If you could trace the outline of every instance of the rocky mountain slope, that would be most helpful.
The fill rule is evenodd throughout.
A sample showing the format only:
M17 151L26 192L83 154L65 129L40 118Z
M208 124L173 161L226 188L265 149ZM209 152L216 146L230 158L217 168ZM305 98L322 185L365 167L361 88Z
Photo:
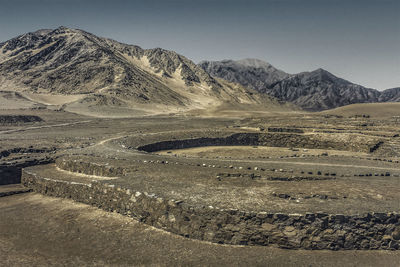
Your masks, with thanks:
M22 35L0 44L0 90L21 92L29 98L34 100L46 98L47 103L54 103L54 95L72 96L69 101L67 97L62 98L65 104L63 108L72 108L76 110L80 108L116 107L124 109L150 110L154 112L174 111L214 107L226 102L267 105L280 105L276 100L258 93L254 90L235 85L227 86L225 82L220 82L191 61L177 53L159 48L151 49L143 49L137 46L123 44L113 40L99 37L81 30L60 27L54 30L42 30Z
M268 63L257 59L245 59L236 61L231 60L215 61L203 61L198 64L201 67L211 75L217 77L249 87L258 91L262 92L264 88L267 88L279 81L288 77L289 77L289 74L275 68Z
M213 76L222 78L232 82L236 82L248 87L277 98L281 100L291 102L307 110L316 111L324 110L355 103L389 102L400 101L400 88L389 89L382 92L372 89L366 88L337 77L325 70L320 69L310 72L304 72L294 75L290 75L278 70L269 64L258 60L246 59L248 60L236 61L227 60L216 62L203 61L198 65Z
M398 88L393 88L385 90L380 94L379 101L382 102L400 102L400 87L396 87Z
M320 69L310 72L303 72L282 80L263 91L268 94L293 103L307 110L324 110L346 105L356 103L360 103L377 102L380 95L379 91L365 88L359 85L353 84L347 81L337 77L322 69Z

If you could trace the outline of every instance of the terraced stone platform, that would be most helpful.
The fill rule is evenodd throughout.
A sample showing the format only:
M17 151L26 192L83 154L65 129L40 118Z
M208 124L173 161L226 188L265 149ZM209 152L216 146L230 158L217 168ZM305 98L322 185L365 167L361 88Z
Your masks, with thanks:
M189 131L180 133L180 139L174 139L174 133L160 133L138 134L114 139L80 150L74 151L57 160L56 164L24 168L22 178L23 184L38 192L59 197L66 197L111 211L115 211L136 218L145 223L186 237L219 243L239 245L271 245L286 248L325 249L399 249L400 239L400 194L399 182L400 166L399 161L375 158L367 154L329 155L329 149L333 146L349 151L367 153L370 146L377 143L374 138L358 142L353 138L350 143L302 133L246 133L240 130L236 132L211 132L204 136L204 132ZM173 154L154 154L160 149L175 149L214 145L224 145L294 147L302 152L304 156L287 155L275 158L270 156L244 157L186 157ZM316 148L327 151L320 154L307 154L307 150Z

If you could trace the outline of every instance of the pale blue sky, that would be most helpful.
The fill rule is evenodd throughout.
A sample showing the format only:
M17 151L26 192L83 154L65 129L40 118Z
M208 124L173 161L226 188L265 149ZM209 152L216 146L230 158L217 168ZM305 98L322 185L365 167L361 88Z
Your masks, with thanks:
M338 76L367 87L375 88L380 90L400 86L400 0L366 0L362 1L326 0L226 0L176 1L163 0L132 1L118 0L109 1L79 0L0 0L0 41L5 41L23 33L43 28L55 28L61 25L85 30L101 36L112 38L125 43L134 44L147 48L162 47L182 54L196 62L204 60L240 59L249 57L262 59L287 72L294 73L313 70L321 67Z

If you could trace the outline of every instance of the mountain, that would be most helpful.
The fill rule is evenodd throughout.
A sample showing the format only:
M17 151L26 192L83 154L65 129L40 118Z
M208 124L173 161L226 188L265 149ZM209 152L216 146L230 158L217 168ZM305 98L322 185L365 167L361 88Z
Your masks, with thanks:
M218 106L227 103L242 103L262 105L279 105L279 103L270 97L266 97L256 91L213 78L207 72L185 57L174 52L159 48L151 49L143 49L139 46L123 44L113 40L96 36L83 30L60 27L53 30L42 30L22 35L0 44L0 90L7 91L17 91L29 99L47 104L64 104L63 108L70 109L100 110L104 107L114 107L123 110L135 109L161 113L167 111L175 111L206 108Z
M381 93L380 98L379 97L380 102L400 102L400 87L396 87L398 88L393 88L385 90Z
M307 110L316 111L329 109L356 103L361 103L378 102L380 92L376 90L363 87L337 77L325 70L321 69L310 72L305 72L297 74L277 82L269 88L266 88L264 92L283 100L289 101Z
M259 60L247 59L242 61L236 61L226 60L214 62L204 61L198 64L213 77L219 77L231 81L267 94L283 101L288 101L310 111L319 111L356 103L366 103L379 102L400 101L400 88L389 89L382 92L355 84L335 76L322 68L311 72L303 72L298 74L290 75L282 71L278 70L269 64Z
M256 90L263 93L264 88L267 88L279 81L290 76L288 74L275 68L268 63L257 59L244 59L236 61L231 60L215 61L203 61L199 63L199 66L209 73L210 75L224 79L233 82L238 83L242 85Z

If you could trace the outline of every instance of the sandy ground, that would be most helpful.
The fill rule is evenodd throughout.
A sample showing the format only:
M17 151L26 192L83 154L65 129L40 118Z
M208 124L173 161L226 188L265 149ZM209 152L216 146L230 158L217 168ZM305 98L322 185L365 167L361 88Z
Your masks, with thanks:
M17 109L28 109L33 107L37 104L36 103L24 97L18 93L6 91L0 91L0 109L6 110Z
M324 153L327 153L332 156L334 155L341 156L366 156L366 153L345 151L334 150L318 149L308 149L294 148L294 149L278 147L254 146L211 146L207 147L201 147L184 149L161 151L157 154L164 155L171 155L197 157L230 157L238 159L242 158L255 157L261 157L265 156L270 157L277 157L291 155L320 155Z
M223 266L227 265L292 266L397 266L400 261L400 253L389 251L295 251L266 247L238 247L218 245L186 239L146 226L126 217L103 211L67 200L51 198L32 193L0 197L0 266L38 266L61 265L74 266L97 265L200 265ZM344 134L355 131L362 131L364 139L370 135L392 136L399 133L398 124L392 119L365 119L333 118L327 119L319 114L275 113L250 112L250 108L233 112L217 118L197 118L191 114L179 117L172 116L119 119L90 118L67 112L55 112L48 110L0 110L0 114L19 114L38 115L43 118L44 122L0 126L0 148L5 149L16 147L56 147L62 151L80 151L83 147L97 149L101 155L120 157L128 152L119 147L109 146L110 141L124 136L135 135L140 139L160 133L172 140L190 136L191 131L203 131L205 136L213 131L229 131L233 128L252 131L260 127L280 126L285 127L311 126L310 130L334 130ZM297 174L300 170L345 173L358 173L391 171L398 174L399 164L346 157L331 157L332 153L343 153L328 151L329 157L310 158L258 159L219 159L221 165L250 166L253 173L255 167L293 169ZM138 161L135 167L146 173L159 177L161 173L176 180L177 168L182 175L189 170L196 175L210 174L211 183L224 183L215 180L216 172L239 172L235 170L176 165L175 169L167 165L158 164L152 169ZM392 176L393 183L382 183L374 176L370 187L364 186L363 177L351 184L354 198L374 193L378 191L390 192L398 208L398 178ZM204 163L213 166L215 154L228 155L235 152L237 157L244 157L241 149L214 151L215 147L196 150L202 159L179 158L175 160L185 163ZM280 156L281 152L271 148L251 148L248 152L256 158L266 154ZM282 155L322 153L318 150L294 151L284 148ZM166 159L172 161L171 157L148 154L141 154L139 159ZM300 194L303 187L292 187L289 192L282 186L282 193ZM16 154L1 160L5 161L19 157L31 157L32 155ZM333 184L328 189L337 192L334 181L326 181L326 185ZM289 200L276 199L286 207ZM360 128L359 123L368 123L368 127ZM321 190L319 184L315 182L316 189ZM360 198L367 206L371 204ZM353 168L345 168L349 163ZM204 191L212 191L205 186ZM315 190L310 185L307 190ZM241 117L250 114L248 119ZM306 186L312 182L303 182Z
M5 266L129 266L135 265L156 266L292 266L397 266L400 261L400 251L321 251L287 250L270 247L250 247L219 245L187 239L139 223L132 219L113 213L108 213L90 206L76 203L70 200L52 198L33 193L28 193L0 198L0 265Z
M363 115L361 114L369 115L372 117L381 118L397 116L400 116L400 103L377 103L355 104L349 105L330 110L322 112L320 114L331 114L345 116Z
M34 102L41 103L47 105L61 105L79 100L86 96L85 94L75 95L63 95L43 94L39 94L23 92L22 95Z

